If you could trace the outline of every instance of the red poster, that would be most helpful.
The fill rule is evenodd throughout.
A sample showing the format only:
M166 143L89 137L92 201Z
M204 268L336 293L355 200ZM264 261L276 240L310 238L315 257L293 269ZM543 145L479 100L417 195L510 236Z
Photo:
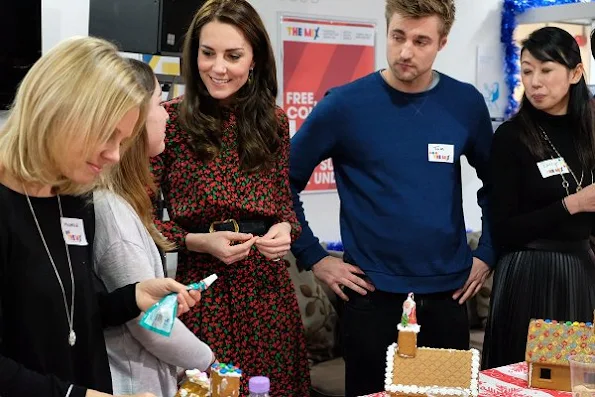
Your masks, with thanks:
M370 23L359 23L284 17L281 24L283 45L283 106L288 116L291 135L295 134L316 104L329 89L345 84L375 71L375 25ZM331 191L336 189L332 161L329 158L316 167L304 192L312 192Z

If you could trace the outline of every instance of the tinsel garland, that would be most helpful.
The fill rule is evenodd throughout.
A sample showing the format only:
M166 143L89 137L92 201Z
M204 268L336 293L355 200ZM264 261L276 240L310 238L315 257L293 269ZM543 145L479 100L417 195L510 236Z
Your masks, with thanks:
M518 102L514 97L514 92L520 81L519 77L520 73L519 67L520 61L519 49L514 40L514 31L517 25L516 16L530 9L534 8L584 2L590 2L590 0L504 0L502 13L501 32L501 41L504 45L505 59L505 82L508 88L508 104L505 113L506 119L514 114L518 107Z
M343 246L342 242L338 241L339 242L328 242L326 245L326 249L329 250L334 251L338 251L343 252Z
M333 242L326 242L326 249L329 250L342 252L345 250L341 241L335 241ZM475 231L472 229L466 229L466 233L471 233Z

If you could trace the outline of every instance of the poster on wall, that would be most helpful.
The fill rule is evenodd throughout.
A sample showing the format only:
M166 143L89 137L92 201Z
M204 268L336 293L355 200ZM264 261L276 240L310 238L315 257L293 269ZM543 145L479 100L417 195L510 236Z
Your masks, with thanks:
M502 49L498 46L478 46L477 53L476 88L482 93L490 114L492 121L498 123L504 120L507 103L507 89L504 83L504 57Z
M281 17L282 73L282 88L283 96L282 105L288 116L291 136L295 134L312 110L330 88L346 84L375 71L375 36L376 24L369 22L344 21L319 18L285 16ZM306 193L335 191L336 187L332 162L329 158L316 167L304 191Z

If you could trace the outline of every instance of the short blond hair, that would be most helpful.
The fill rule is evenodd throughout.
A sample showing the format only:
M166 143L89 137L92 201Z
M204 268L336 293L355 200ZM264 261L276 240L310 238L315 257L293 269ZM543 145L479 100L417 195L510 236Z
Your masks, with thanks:
M0 165L3 170L22 182L53 186L56 191L63 194L81 194L92 190L95 186L80 186L60 174L60 160L69 155L69 142L82 139L85 154L87 156L111 138L118 124L127 112L139 107L141 113L134 134L138 133L144 122L143 104L147 99L146 92L136 79L130 67L119 54L116 46L104 40L91 37L77 37L63 41L38 60L32 67L20 84L7 120L0 132Z
M407 18L421 18L435 15L441 20L442 24L440 35L444 37L448 35L454 22L456 9L454 0L386 0L385 15L388 26L392 17L395 13Z

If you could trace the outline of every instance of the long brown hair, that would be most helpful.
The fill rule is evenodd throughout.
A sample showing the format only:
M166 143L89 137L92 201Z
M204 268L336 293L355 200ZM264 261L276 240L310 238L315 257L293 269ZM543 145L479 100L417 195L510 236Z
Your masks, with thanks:
M233 109L237 119L238 139L238 148L241 168L247 171L257 171L268 168L273 163L275 154L280 146L275 109L275 100L277 93L276 67L271 43L261 18L252 6L246 0L208 0L196 13L186 35L183 52L182 65L182 73L185 84L185 93L181 105L180 120L191 137L191 144L199 159L206 161L212 160L218 153L221 147L221 139L223 111L217 100L211 97L199 74L197 62L201 29L210 22L215 21L235 26L242 32L253 49L254 59L254 67L251 78L235 95Z
M174 244L165 239L154 226L153 211L153 206L148 192L156 193L156 186L150 171L150 164L148 148L148 137L145 125L142 130L128 150L122 156L121 161L111 170L109 181L109 189L124 198L133 208L150 234L154 242L164 251L169 251L175 248ZM145 102L145 108L149 105L156 86L156 78L150 66L143 62L133 59L126 59L133 70L137 80L147 91L147 98Z

